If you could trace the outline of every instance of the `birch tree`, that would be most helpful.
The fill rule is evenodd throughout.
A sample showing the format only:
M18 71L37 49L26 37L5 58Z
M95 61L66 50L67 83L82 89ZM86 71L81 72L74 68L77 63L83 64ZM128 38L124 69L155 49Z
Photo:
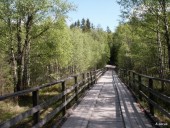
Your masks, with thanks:
M28 88L30 83L30 52L31 46L34 42L34 39L38 38L40 36L48 30L51 26L50 24L47 25L38 31L36 32L38 33L33 32L34 28L38 25L43 24L46 19L50 17L52 18L55 23L59 17L63 17L70 9L73 9L73 6L71 4L61 0L21 0L23 1L17 0L0 0L0 19L5 23L8 28L9 42L10 50L10 54L12 62L11 63L13 72L13 76L15 87L15 91L19 91Z

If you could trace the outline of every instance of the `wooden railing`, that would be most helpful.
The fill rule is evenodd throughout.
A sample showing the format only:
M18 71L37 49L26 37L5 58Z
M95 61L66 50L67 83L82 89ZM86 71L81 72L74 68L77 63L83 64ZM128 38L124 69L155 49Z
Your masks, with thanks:
M74 75L62 80L55 81L51 83L50 83L35 87L25 90L10 94L2 96L0 96L0 101L6 100L6 99L18 97L24 95L31 93L32 99L32 103L33 107L22 113L4 122L0 123L0 128L7 128L13 126L14 126L26 118L32 116L32 118L33 122L32 127L35 128L41 127L47 123L59 113L62 113L63 117L66 113L66 107L74 98L76 102L77 101L78 101L80 92L81 93L85 91L83 90L90 88L100 76L104 73L106 69L105 68L94 71L92 71L80 74ZM61 86L62 90L60 93L53 97L47 100L40 103L39 98L39 92L41 89L45 89L45 88L54 86L55 85ZM62 102L60 105L51 112L46 115L43 119L40 120L40 111L41 111L47 108L51 105L59 101L60 99ZM74 79L74 85L70 86L71 87L67 88L66 81L71 80L69 79ZM78 77L82 77L81 80L82 81L78 81Z
M120 70L119 68L118 73L120 77L123 81L127 85L139 102L141 102L141 103L145 101L146 104L142 106L148 114L153 118L151 119L155 119L155 110L156 110L163 115L169 118L170 118L170 93L169 94L165 94L165 85L166 85L166 89L170 89L170 84L170 80L162 79L149 76L140 74L133 71L129 71L121 69ZM169 91L167 90L166 92L170 92L170 90Z

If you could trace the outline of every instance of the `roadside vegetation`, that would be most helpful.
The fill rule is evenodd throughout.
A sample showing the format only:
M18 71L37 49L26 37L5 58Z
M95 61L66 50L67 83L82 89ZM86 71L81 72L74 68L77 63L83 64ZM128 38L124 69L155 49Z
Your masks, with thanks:
M76 9L75 5L64 0L0 0L0 76L0 96L11 93L20 91L57 80L68 77L68 76L86 71L103 67L110 59L110 45L112 42L112 33L108 27L106 32L101 27L96 27L91 23L89 19L81 19L70 26L66 25L67 13ZM0 118L0 123L25 111L30 107L32 107L32 103L31 94L27 94L18 100L17 98L3 101L0 101L0 114L2 115ZM39 92L40 96L40 102L45 100L61 92L61 85L57 85L51 88L48 88ZM42 116L48 113L53 108L49 108L46 112L42 112ZM68 82L67 87L71 86L73 82ZM52 107L57 107L57 104Z
M113 39L113 43L117 53L117 64L120 68L128 70L133 70L141 74L142 74L159 78L164 79L170 80L170 10L169 12L170 2L167 0L144 0L146 1L140 0L118 0L118 2L121 6L122 10L122 22L117 28L114 34ZM153 89L158 92L169 97L170 95L170 83L167 82L153 81ZM156 117L163 122L170 124L170 119L169 119L161 113L155 109ZM168 111L170 111L170 104L166 103L155 97L155 101L159 103L162 106ZM142 80L145 85L148 86L148 81ZM141 103L147 108L146 101Z

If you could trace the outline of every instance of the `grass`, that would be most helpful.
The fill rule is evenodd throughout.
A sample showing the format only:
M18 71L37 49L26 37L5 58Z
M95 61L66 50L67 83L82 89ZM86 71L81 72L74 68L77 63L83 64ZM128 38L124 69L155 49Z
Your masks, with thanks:
M6 120L16 116L17 115L27 110L29 108L27 107L22 107L18 105L17 104L10 101L5 101L7 102L4 101L0 101L0 116L1 114L0 118L0 122L2 122Z
M22 96L20 99L19 104L15 103L13 99L8 99L4 101L0 101L0 123L1 123L18 115L32 107L32 95L30 92L30 94ZM40 103L44 102L45 101L54 96L55 96L61 92L61 84L56 84L56 85L46 88L43 89L39 91L39 97ZM61 104L61 100L60 100L55 103L51 105L47 108L42 110L40 113L40 117L41 119L43 118L49 113ZM32 123L30 122L32 118L33 117L29 117L25 119L20 123L16 125L17 128L21 126L23 126L24 123ZM66 88L68 88L74 84L74 79L73 79L66 81Z
M30 93L28 94L20 97L18 103L15 103L13 99L11 98L4 101L0 101L0 123L1 123L24 112L32 107L32 94ZM62 90L62 88L61 83L53 86L52 86L39 90L39 104L55 96L61 92ZM59 100L52 104L48 107L40 111L40 119L42 119L56 108L62 103L62 100ZM24 119L15 126L13 127L16 128L31 127L33 122L32 120L32 116L28 117L29 118ZM69 88L75 84L75 80L73 76L72 78L66 81L66 89ZM55 118L55 122L56 124L56 120L60 120L62 115L60 111L54 118ZM75 99L73 99L66 107L67 109L71 107L75 102ZM72 95L74 94L74 90L67 94L67 99ZM77 80L78 80L78 82L82 80L82 78L80 75ZM53 122L50 121L46 126L47 126ZM79 96L81 95L80 93Z

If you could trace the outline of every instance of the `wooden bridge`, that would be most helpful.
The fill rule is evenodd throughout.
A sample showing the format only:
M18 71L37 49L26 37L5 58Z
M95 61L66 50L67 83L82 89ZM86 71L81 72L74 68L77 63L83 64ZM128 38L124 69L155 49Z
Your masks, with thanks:
M112 67L109 67L101 69L71 76L65 79L46 84L11 94L6 95L0 97L0 101L10 98L16 97L27 94L32 94L32 101L33 107L15 117L8 120L0 123L0 128L17 127L22 127L23 125L22 121L26 119L31 117L32 122L27 125L24 123L25 127L34 127L32 128L46 127L59 128L57 127L66 128L149 128L158 127L163 125L167 127L170 125L166 122L162 123L154 117L155 112L154 110L156 109L169 119L170 117L169 109L167 109L170 102L170 97L157 92L153 88L153 82L154 80L163 82L169 84L170 82L169 80L164 80L151 77L139 74L132 71L119 70L119 77ZM56 85L61 86L61 93L54 96L45 101L40 102L39 98L40 96L39 91L45 88L51 87ZM53 110L45 115L41 116L42 111L46 110L48 108L57 103L57 106ZM145 101L148 107L141 107L141 105L135 101ZM165 103L166 107L159 105L158 100L155 100L155 97L160 99ZM67 81L72 80L74 81L73 86L67 87ZM142 78L145 78L144 83Z
M62 128L151 128L153 127L142 111L139 107L139 106L133 99L131 94L127 88L121 81L113 70L109 70L104 73L104 74L97 82L88 92L81 102L71 114L63 125Z

